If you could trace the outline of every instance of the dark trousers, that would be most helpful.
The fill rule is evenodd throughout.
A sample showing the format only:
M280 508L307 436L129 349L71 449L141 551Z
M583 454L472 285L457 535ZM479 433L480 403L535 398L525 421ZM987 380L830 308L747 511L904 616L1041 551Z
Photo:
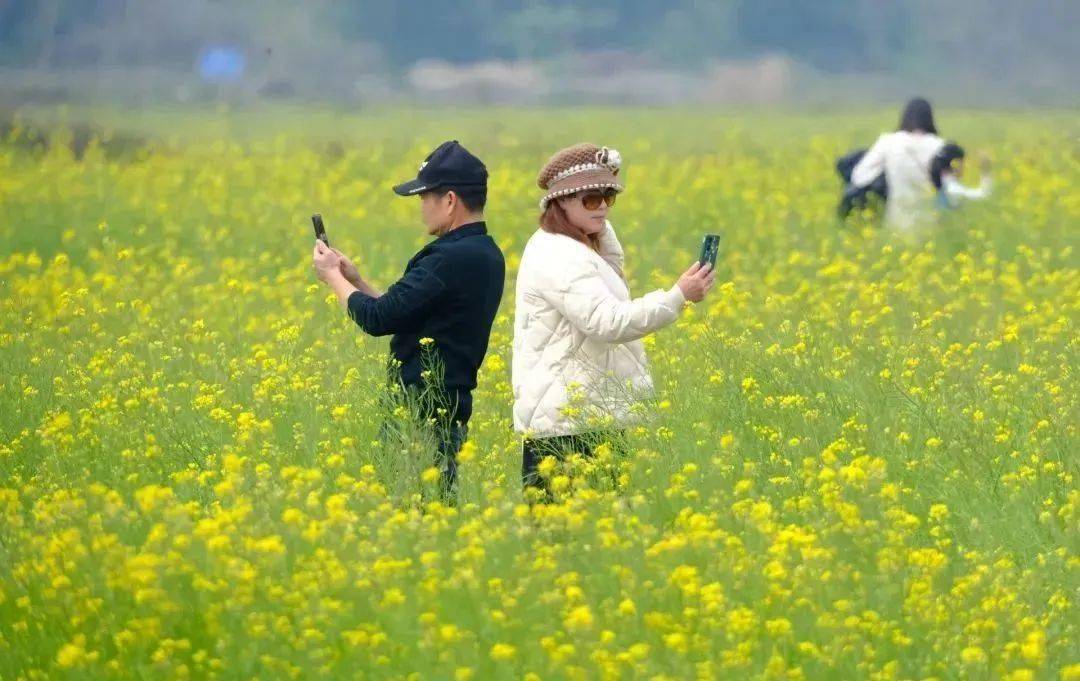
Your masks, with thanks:
M440 471L440 494L444 501L452 502L456 500L457 488L457 465L456 458L468 437L468 424L455 421L447 424L437 424L433 426L436 445L436 466Z
M547 481L541 477L538 470L541 461L547 457L552 457L561 462L571 455L576 453L588 458L592 458L598 445L608 442L620 456L625 453L622 431L609 431L605 432L589 432L578 434L537 438L525 438L522 443L522 479L524 490L535 489L540 491L539 497L542 502L551 502L552 493Z
M398 417L386 416L380 428L380 439L387 441L391 439L403 440L410 436L419 437L433 445L434 453L434 465L440 472L439 493L443 501L452 504L456 502L457 488L457 456L468 437L468 422L460 420L449 398L439 396L432 398L430 394L421 395L420 391L412 386L406 386L402 392L388 395L384 405L388 413L403 405L408 409L408 424L403 424Z

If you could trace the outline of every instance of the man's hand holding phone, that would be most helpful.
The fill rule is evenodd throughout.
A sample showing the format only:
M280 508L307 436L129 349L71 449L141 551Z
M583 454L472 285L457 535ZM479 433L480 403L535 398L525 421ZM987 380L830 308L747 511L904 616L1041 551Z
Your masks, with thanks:
M320 214L316 214L311 217L316 237L313 255L313 265L319 279L327 283L334 289L343 305L347 304L348 295L357 290L371 297L378 298L383 294L370 285L362 278L356 265L346 256L335 248L329 246L324 224Z
M338 255L340 259L339 264L342 275L351 283L359 289L363 289L363 280L355 264L346 256L335 248L330 248L334 253Z
M342 274L341 256L333 249L326 245L324 241L316 238L313 254L313 266L319 279L325 282L330 283L335 273Z
M363 281L354 263L346 256L337 249L330 246L321 214L316 213L312 215L312 222L316 239L316 249L318 252L318 246L320 242L330 251L339 257L339 269L344 278L358 288L363 288Z

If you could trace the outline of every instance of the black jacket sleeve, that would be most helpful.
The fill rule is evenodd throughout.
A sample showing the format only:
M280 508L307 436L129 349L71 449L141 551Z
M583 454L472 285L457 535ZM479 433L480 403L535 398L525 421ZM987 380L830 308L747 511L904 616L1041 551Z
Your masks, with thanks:
M352 293L348 300L348 311L351 318L367 333L373 336L380 336L403 332L415 327L427 317L446 290L446 284L440 273L442 258L439 254L432 254L420 260L410 269L379 298L374 298L359 291Z

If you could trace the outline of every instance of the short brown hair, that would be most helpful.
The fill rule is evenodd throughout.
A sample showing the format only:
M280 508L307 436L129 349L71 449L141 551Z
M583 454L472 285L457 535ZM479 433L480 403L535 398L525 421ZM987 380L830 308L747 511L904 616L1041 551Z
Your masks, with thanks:
M598 250L599 237L595 234L588 234L570 222L565 210L561 204L561 200L557 198L547 202L546 206L539 219L540 228L550 233L568 236L586 245L594 250ZM577 194L560 198L573 199Z

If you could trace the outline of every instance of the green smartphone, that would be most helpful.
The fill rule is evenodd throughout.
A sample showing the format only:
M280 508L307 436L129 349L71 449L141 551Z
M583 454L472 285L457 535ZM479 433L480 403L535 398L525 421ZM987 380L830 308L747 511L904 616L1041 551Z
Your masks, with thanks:
M706 264L710 264L711 268L715 270L719 247L720 236L716 234L706 234L703 240L700 255L698 260L702 265Z

